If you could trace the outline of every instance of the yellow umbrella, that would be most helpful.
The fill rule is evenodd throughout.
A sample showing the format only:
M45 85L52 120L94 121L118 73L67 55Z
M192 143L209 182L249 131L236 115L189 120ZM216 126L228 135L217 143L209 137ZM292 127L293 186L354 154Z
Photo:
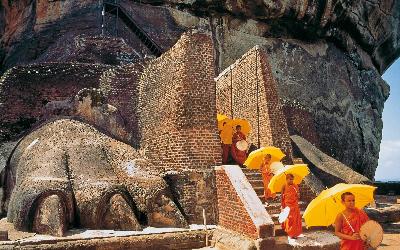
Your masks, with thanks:
M286 183L286 175L290 173L291 174L293 174L294 178L294 183L299 185L304 178L304 177L308 175L310 171L306 164L296 164L294 165L287 165L277 171L273 177L272 177L268 186L272 193L281 192L281 191L283 187Z
M285 158L285 155L279 148L271 146L267 147L262 147L250 153L248 157L244 163L245 166L250 169L258 169L262 166L263 159L266 154L270 154L271 156L271 162L280 161L281 161L284 156Z
M247 136L251 130L251 128L250 124L247 120L243 119L233 119L232 122L232 127L235 132L236 130L236 126L239 125L241 126L241 132L245 134Z
M217 116L217 120L220 121L228 118L229 117L223 114L219 114L218 112Z
M217 114L218 128L219 131L223 129L224 125L224 123L233 121L230 119L225 115L221 114Z
M233 130L230 122L229 122L223 126L222 131L221 129L220 137L223 143L226 144L232 144L232 142Z
M360 184L350 184L340 183L331 188L325 190L320 193L315 199L310 202L305 211L303 215L307 227L316 226L328 226L333 224L338 214L345 209L344 205L341 202L341 195L345 192L350 192L354 194L355 198L355 206L360 209L368 204L373 202L374 200L373 194L376 187L368 185Z

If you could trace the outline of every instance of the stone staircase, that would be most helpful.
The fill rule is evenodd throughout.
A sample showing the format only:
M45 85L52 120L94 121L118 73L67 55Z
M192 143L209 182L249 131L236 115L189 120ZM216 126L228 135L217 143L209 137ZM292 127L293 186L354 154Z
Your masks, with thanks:
M303 233L306 237L303 239L298 239L296 245L288 244L287 236L278 221L278 217L281 210L281 203L280 194L279 192L274 200L268 201L268 205L265 205L266 210L270 215L275 224L276 247L273 249L293 249L294 247L297 249L339 249L339 239L335 236L333 236L333 230L325 227L315 227L307 229L304 221L302 222L303 226ZM243 171L256 193L264 204L263 194L264 190L262 178L261 173L257 170L253 170L243 169ZM303 214L308 204L303 201L299 202L301 216Z

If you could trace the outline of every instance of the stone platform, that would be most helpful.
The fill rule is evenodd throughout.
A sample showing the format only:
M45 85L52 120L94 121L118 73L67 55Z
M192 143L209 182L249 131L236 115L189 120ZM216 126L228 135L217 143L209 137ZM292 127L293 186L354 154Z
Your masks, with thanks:
M150 227L146 228L142 231L125 231L103 230L72 230L68 231L65 237L57 237L24 232L14 230L13 225L4 218L0 222L0 229L8 231L10 241L0 241L0 249L93 249L158 249L191 249L205 247L206 235L211 236L216 226L212 225L207 226L206 232L203 225L190 225L190 229L176 228L156 228Z

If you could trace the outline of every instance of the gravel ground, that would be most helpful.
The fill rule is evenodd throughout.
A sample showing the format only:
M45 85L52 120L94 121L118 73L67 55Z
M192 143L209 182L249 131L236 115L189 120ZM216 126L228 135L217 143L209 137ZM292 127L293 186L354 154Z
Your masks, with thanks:
M400 249L400 221L396 223L382 225L384 230L384 236L383 241L380 247L377 248L380 250L396 250Z

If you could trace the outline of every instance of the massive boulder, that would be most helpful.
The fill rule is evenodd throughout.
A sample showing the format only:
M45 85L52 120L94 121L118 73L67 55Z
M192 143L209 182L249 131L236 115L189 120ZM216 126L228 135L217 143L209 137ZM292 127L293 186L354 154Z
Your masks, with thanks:
M118 3L145 35L164 52L173 46L183 32L195 26L212 31L215 50L215 71L217 75L255 45L264 45L267 49L273 74L276 81L291 135L298 134L310 141L330 156L372 179L376 169L382 132L382 110L390 89L380 76L400 54L400 0L343 1L335 0L281 0L277 1L265 0L246 1L232 0L184 0L143 0L139 2L125 0ZM1 0L0 9L0 63L2 72L17 64L65 60L120 64L122 58L107 52L107 56L90 54L100 50L91 48L98 46L106 47L107 42L88 40L83 41L81 37L97 37L101 34L122 37L133 50L127 49L129 56L128 60L152 55L145 40L129 28L125 21L116 19L116 15L106 8L105 24L102 30L101 5L96 0L74 1L13 1ZM74 48L76 41L78 45L72 55L67 55L70 47ZM62 45L64 41L68 44L65 49Z
M169 187L163 178L163 168L151 165L142 155L130 146L113 139L100 132L93 127L84 123L68 119L51 121L36 129L22 139L16 147L5 170L5 179L1 186L6 193L2 201L2 208L7 210L7 220L12 222L17 230L25 230L54 235L63 235L68 228L73 227L100 229L138 230L145 226L166 227L184 227L188 226L186 221L172 197Z
M310 167L312 172L321 180L322 180L324 185L328 187L331 187L339 183L364 184L372 184L371 180L360 174L344 164L327 155L322 152L308 141L300 136L290 136L295 146L294 150L296 154L301 156L304 160Z

